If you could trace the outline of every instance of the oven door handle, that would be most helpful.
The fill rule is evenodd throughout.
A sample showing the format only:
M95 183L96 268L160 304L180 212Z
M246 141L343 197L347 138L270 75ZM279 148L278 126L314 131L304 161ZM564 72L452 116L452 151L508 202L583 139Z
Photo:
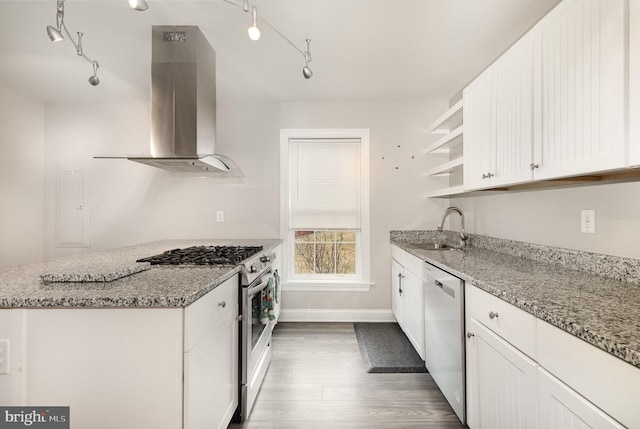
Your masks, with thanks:
M267 287L269 283L269 279L267 278L260 283L256 286L247 289L247 295L248 297L252 297L263 290Z

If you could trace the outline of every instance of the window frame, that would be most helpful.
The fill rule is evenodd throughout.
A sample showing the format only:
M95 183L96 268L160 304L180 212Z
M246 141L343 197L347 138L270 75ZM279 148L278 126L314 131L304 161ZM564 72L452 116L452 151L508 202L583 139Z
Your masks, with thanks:
M280 129L280 233L283 243L282 270L281 274L283 289L295 291L368 291L371 285L370 278L370 179L369 169L370 133L369 129ZM297 276L293 275L294 261L295 230L289 228L289 216L290 204L288 200L289 194L289 156L290 152L289 147L290 141L300 139L360 139L361 187L361 227L356 237L357 270L356 275L343 276L319 275L315 276L303 275Z

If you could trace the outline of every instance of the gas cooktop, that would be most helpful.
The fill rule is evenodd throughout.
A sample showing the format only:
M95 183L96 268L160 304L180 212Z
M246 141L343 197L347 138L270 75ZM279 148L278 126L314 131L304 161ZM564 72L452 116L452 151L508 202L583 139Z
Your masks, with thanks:
M152 265L236 265L248 258L262 251L264 246L205 246L203 245L184 248L179 248L166 251L161 254L139 259L135 262L148 262Z

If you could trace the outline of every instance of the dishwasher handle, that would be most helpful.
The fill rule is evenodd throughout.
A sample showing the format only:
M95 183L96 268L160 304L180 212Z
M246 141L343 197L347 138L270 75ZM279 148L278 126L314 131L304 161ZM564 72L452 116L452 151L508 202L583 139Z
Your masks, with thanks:
M434 278L429 276L427 280L427 284L432 284L439 288L443 292L448 295L455 299L456 297L456 290L448 286L442 282Z

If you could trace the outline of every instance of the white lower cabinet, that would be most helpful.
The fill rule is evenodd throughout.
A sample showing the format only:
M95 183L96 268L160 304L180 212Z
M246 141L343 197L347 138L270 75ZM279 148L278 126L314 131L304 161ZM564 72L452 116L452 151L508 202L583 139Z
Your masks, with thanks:
M536 393L537 363L513 347L471 317L467 326L467 331L471 336L467 342L467 422L469 427L475 429L536 429Z
M623 429L625 428L568 386L540 367L538 377L538 399L540 415L539 428L550 429Z
M227 287L220 287L201 299L199 304L203 306L203 313L211 315L208 323L202 323L206 317L198 321L201 326L208 330L190 350L185 351L184 364L184 429L223 429L228 426L238 404L238 304L238 290L237 279Z
M405 269L403 281L403 312L404 318L402 326L406 335L422 359L424 359L424 298L423 283L421 279L415 276L412 272Z
M423 361L425 357L424 346L424 291L423 282L424 262L392 244L392 311L394 316L409 340Z
M566 332L559 329L502 300L467 283L465 287L465 311L467 335L466 349L467 423L470 429L584 429L593 428L603 429L640 428L640 415L637 410L637 399L640 394L640 370Z
M131 429L138 428L175 429L226 428L237 403L238 325L238 277L234 276L186 308L100 308L7 310L20 315L24 345L12 353L16 359L13 364L16 385L10 386L10 405L69 406L71 425L75 428L110 429ZM0 393L5 393L5 386L0 384ZM21 343L14 341L16 348Z
M398 323L402 326L403 324L403 296L402 285L403 267L394 259L392 259L392 264L391 268L392 276L391 280L392 296L392 313Z

